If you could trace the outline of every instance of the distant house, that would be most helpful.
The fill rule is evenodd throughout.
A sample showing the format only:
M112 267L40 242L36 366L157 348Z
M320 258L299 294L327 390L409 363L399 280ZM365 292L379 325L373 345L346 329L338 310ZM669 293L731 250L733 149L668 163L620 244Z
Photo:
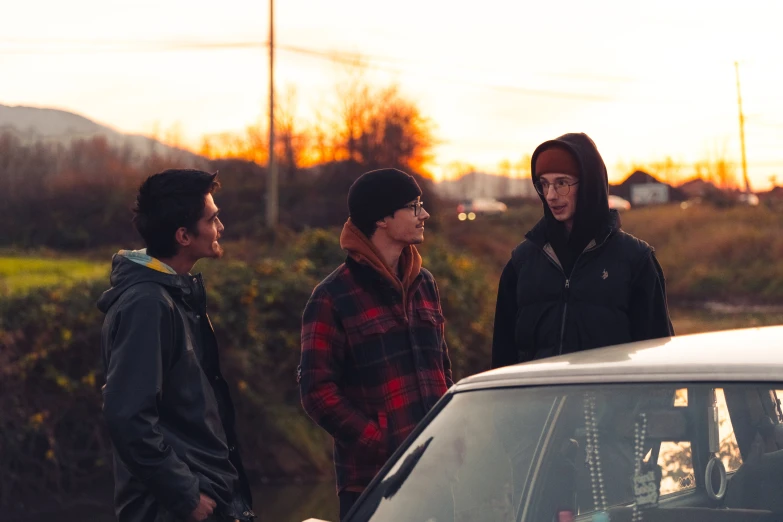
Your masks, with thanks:
M758 193L759 198L761 201L778 203L783 202L783 187L779 186L775 186L770 191Z
M652 175L643 171L635 171L619 185L610 185L610 194L616 195L631 202L632 206L638 206L667 203L671 201L681 201L687 199L682 192L668 184L661 182Z
M687 181L677 187L688 199L703 198L715 193L719 190L712 182L703 179L699 177Z

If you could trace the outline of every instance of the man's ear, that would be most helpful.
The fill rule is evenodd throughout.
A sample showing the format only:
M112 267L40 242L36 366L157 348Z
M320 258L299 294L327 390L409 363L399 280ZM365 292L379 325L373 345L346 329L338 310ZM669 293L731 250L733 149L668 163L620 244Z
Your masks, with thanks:
M376 224L378 228L382 228L385 229L389 226L388 225L386 221L387 217L385 217L381 220L376 221Z
M188 246L192 243L193 236L187 229L186 227L180 227L175 233L175 238L177 242L180 246Z

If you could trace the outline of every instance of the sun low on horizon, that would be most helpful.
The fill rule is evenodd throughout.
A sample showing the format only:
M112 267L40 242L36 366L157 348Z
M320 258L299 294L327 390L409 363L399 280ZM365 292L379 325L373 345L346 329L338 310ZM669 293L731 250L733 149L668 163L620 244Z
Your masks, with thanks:
M296 118L307 123L335 107L335 86L350 66L334 57L361 55L367 82L381 86L394 84L432 121L438 141L430 169L437 180L452 177L456 164L496 173L501 162L519 163L541 142L568 132L585 132L593 138L607 163L611 182L624 178L634 166L658 164L667 159L682 166L676 176L687 179L697 162L720 158L739 166L741 156L737 72L741 87L748 174L754 190L768 189L777 174L783 182L783 74L779 70L783 39L779 26L783 4L770 0L717 4L705 1L647 3L605 0L595 2L515 3L493 0L480 4L402 0L391 5L345 0L289 0L275 3L275 83L277 92L296 92ZM122 2L30 0L5 12L0 24L0 104L52 107L73 111L124 132L150 134L155 129L179 128L183 145L196 149L203 135L240 131L265 119L268 101L268 51L269 3L234 0L215 2L170 0Z

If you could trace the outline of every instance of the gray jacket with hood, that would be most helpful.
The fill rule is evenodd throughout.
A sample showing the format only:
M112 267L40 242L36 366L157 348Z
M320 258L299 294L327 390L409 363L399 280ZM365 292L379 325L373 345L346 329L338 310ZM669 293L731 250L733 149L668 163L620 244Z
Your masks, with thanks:
M106 381L103 390L103 411L114 448L115 496L116 514L120 522L171 522L185 519L197 507L200 491L217 501L216 513L230 519L248 520L252 518L250 493L238 451L234 423L234 411L227 384L220 371L216 339L206 312L206 297L201 275L179 275L165 272L166 266L140 252L123 251L113 257L110 288L99 298L98 307L105 315L101 337L101 348Z

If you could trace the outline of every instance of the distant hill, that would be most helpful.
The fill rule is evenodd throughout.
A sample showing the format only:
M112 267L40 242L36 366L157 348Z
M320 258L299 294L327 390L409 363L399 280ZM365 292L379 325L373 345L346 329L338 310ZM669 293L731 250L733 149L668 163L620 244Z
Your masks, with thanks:
M514 178L498 175L476 172L471 172L458 179L440 182L435 187L441 197L448 199L468 199L480 197L500 198L537 197L530 178Z
M21 106L8 106L0 104L0 133L12 133L21 139L23 143L43 142L69 144L74 140L89 139L99 136L105 137L111 146L119 148L128 147L137 159L141 160L155 153L175 161L186 162L191 165L206 161L206 159L189 151L166 145L154 139L139 135L125 134L72 112L56 109Z

